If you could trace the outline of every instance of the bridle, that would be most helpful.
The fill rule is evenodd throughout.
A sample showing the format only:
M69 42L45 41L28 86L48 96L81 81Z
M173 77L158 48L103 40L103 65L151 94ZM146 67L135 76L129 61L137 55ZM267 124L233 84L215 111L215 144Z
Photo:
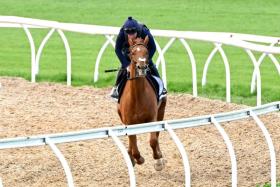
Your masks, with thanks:
M137 43L129 47L129 50L131 50L135 47L141 45L139 46L144 46L147 50L147 46L143 43Z
M149 65L145 65L144 68L140 68L136 67L135 69L135 77L132 78L128 77L127 80L133 80L141 77L145 77L146 76L148 71L150 70L148 66ZM135 47L140 46L144 46L148 51L147 46L143 43L137 43L133 45L129 47L129 49L130 53ZM131 63L133 63L132 55L129 55L130 59L131 59ZM136 60L133 62L137 62ZM141 73L139 72L142 71ZM136 66L136 64L134 65ZM139 75L140 74L142 75Z

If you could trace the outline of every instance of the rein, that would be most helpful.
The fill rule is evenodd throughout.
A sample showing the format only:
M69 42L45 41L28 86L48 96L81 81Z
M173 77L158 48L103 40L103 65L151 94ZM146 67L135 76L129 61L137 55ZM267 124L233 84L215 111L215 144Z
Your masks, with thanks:
M129 78L128 76L127 80L133 80L141 77L145 77L143 76L136 76L132 78Z

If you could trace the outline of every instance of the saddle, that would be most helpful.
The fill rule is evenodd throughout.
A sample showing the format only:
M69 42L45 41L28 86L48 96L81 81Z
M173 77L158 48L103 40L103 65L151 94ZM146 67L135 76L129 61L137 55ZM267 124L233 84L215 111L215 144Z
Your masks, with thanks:
M163 89L164 87L163 82L160 78L150 74L150 72L146 77L148 81L152 87L157 97L157 99L158 103L164 96ZM126 76L122 78L122 79L118 85L117 86L117 91L119 96L118 100L118 104L120 102L120 98L121 98L123 91L129 76L129 71Z

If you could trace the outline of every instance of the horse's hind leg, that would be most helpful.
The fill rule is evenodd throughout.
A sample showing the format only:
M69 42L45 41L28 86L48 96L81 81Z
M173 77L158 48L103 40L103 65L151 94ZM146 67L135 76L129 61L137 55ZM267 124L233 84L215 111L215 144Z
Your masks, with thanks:
M143 164L145 160L144 159L140 154L139 150L138 149L137 143L137 139L136 135L127 136L129 137L129 148L128 152L131 156L131 158L135 158L131 160L134 160L135 159L137 164L141 165L142 164Z
M157 121L162 121L164 119L165 109L167 101L167 97L166 97L164 98L163 98L160 104L160 106L158 110Z

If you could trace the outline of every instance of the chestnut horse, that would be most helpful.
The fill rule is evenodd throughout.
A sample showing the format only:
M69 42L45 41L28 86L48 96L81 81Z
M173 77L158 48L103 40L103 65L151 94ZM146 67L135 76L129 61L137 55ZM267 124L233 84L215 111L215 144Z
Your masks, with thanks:
M131 62L127 69L129 73L129 77L124 88L123 93L120 99L118 106L118 113L123 124L126 125L130 125L151 122L158 121L162 121L164 117L165 108L167 100L165 96L160 102L157 101L157 97L153 88L147 79L146 74L148 70L148 63L149 59L147 45L149 41L148 36L144 40L141 38L137 38L133 40L129 39L128 41L129 45L130 57ZM160 148L158 139L159 137L159 132L152 132L150 135L150 145L153 151L153 157L156 161L154 166L156 170L161 171L164 166L164 162ZM133 165L135 165L135 162L140 165L144 163L144 159L141 155L138 149L137 144L137 139L136 135L128 136L129 140L128 151Z

